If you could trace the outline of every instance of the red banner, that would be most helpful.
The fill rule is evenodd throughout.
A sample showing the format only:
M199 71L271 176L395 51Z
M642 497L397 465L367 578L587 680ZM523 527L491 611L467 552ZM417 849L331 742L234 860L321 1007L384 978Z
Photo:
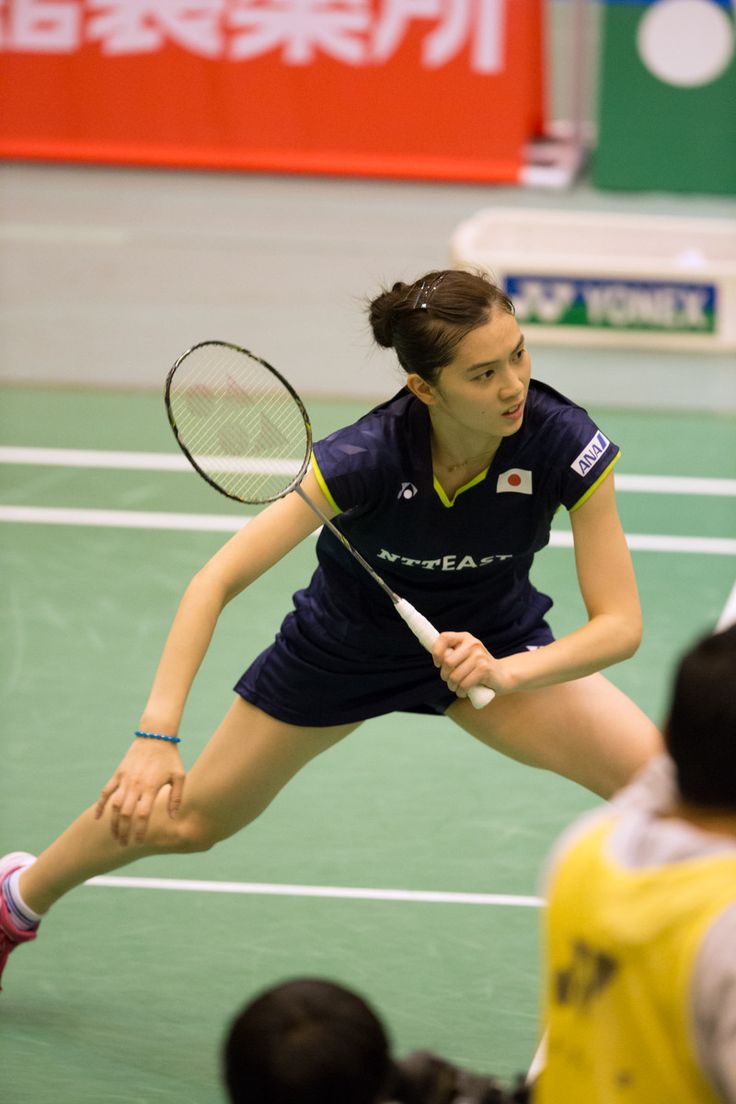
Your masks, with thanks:
M543 112L543 47L541 0L0 0L0 152L6 157L504 182L518 181L527 140L541 131Z

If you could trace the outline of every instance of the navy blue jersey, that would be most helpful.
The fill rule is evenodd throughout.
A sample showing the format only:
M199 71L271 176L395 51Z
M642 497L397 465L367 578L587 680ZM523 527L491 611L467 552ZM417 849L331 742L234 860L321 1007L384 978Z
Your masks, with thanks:
M337 524L394 591L411 602L442 629L468 630L488 640L504 639L528 618L528 607L540 610L538 596L528 580L534 554L548 543L552 518L561 504L572 510L581 504L620 454L583 410L541 382L531 382L523 422L517 433L503 439L491 465L449 500L433 475L428 409L406 389L353 424L314 445L314 470L326 495L341 513ZM331 587L350 591L349 608L355 600L370 606L382 605L374 584L331 532L325 528L317 541L320 567Z
M553 639L543 620L553 601L533 587L528 575L536 552L548 543L552 518L561 505L572 511L584 502L618 459L619 452L584 410L541 382L531 381L522 425L516 433L502 440L490 466L449 498L433 475L429 409L407 389L314 445L313 468L325 495L340 513L335 523L395 592L407 599L440 630L471 631L498 657ZM340 675L340 691L325 681L320 720L293 720L297 723L341 723L412 705L375 703L370 713L364 700L356 710L349 705L369 689L370 671L409 677L409 671L431 673L445 694L444 707L452 697L437 676L431 660L393 610L392 603L325 526L317 541L318 567L308 587L294 595L295 610L286 619L275 645L284 656L307 658L315 689L323 672ZM250 692L243 695L286 721L304 715L297 710L269 708L267 698ZM338 694L344 706L332 712L328 704ZM237 690L254 683L245 676Z

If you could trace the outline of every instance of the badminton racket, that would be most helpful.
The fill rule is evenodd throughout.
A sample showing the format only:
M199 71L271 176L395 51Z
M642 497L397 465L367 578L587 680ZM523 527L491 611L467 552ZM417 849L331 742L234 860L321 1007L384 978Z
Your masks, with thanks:
M267 362L242 347L222 341L206 341L193 346L177 359L166 378L165 401L168 418L179 446L200 477L222 494L244 504L266 504L295 491L335 536L391 600L397 612L424 647L430 652L439 634L432 624L405 599L398 596L300 486L309 465L312 451L312 429L306 408L291 384ZM475 709L481 709L495 697L493 689L479 685L467 693Z

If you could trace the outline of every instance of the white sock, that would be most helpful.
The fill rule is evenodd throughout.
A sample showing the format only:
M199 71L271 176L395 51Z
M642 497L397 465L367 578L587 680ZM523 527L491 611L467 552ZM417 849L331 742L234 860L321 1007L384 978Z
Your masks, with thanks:
M23 899L19 887L19 880L21 875L27 867L23 867L15 871L4 880L2 890L14 923L20 928L30 930L37 927L43 917L30 908Z

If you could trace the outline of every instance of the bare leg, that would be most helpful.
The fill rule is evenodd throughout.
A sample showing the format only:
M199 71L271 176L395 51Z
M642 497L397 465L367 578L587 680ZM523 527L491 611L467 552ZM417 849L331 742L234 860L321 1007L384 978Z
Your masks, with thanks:
M656 727L636 705L600 673L585 678L540 689L499 696L482 711L475 711L466 698L450 706L447 715L472 735L489 746L521 762L556 772L607 798L629 781L639 768L662 749L662 738Z
M140 844L133 837L125 847L113 837L110 826L110 806L100 820L93 819L94 806L85 812L23 873L18 886L25 901L36 912L43 913L66 892L91 877L111 871L147 855L176 851L183 852L205 850L255 819L285 785L306 763L356 728L357 724L324 728L304 728L279 722L238 697L185 779L182 807L176 819L170 818L167 808L168 787L160 792L151 815L146 839Z

